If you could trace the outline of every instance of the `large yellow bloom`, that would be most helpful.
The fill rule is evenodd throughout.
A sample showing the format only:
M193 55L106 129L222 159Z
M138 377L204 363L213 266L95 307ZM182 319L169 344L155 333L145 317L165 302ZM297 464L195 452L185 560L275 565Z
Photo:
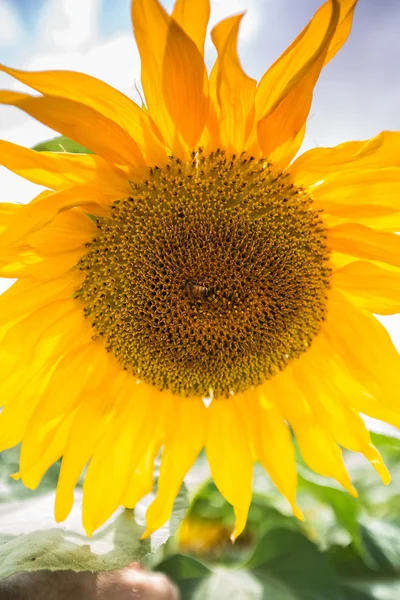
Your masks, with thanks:
M147 111L104 83L86 75L67 71L27 72L1 67L7 73L42 94L38 96L8 91L0 92L0 102L17 106L46 125L88 147L96 154L41 153L0 141L0 163L29 180L49 188L27 205L1 204L0 276L19 279L0 299L1 339L1 449L21 443L20 475L26 486L34 488L50 465L63 456L55 509L57 520L65 519L72 507L74 486L86 465L82 519L88 534L101 525L120 505L131 507L153 487L153 461L162 447L158 493L147 514L147 534L164 524L184 476L204 446L216 485L236 510L236 536L244 527L251 498L252 464L259 459L298 517L302 514L296 503L296 470L291 428L306 463L319 474L334 478L355 496L339 447L365 454L386 482L390 479L364 425L360 412L400 427L398 392L399 356L384 328L373 315L400 312L400 178L400 134L386 131L371 140L308 151L292 162L302 143L315 84L324 65L335 55L349 35L356 0L328 0L258 84L242 70L235 47L241 15L221 21L211 32L219 56L208 77L203 60L203 46L209 15L209 0L177 0L171 17L156 0L133 0L132 23L142 60L142 79ZM214 395L208 409L201 398Z

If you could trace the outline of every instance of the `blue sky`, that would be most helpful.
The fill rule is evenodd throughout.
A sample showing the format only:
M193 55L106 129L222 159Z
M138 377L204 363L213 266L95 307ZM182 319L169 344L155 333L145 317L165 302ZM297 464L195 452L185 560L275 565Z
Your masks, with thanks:
M136 99L135 83L140 82L140 65L138 52L131 33L130 0L0 0L0 62L25 69L63 69L80 70L101 78ZM400 129L400 71L399 67L400 45L399 25L400 21L400 0L359 0L355 14L353 30L349 40L332 62L324 69L316 88L304 147L334 145L346 140L369 138L384 129ZM239 44L242 63L248 73L258 79L301 30L323 0L212 0L212 25L226 16L246 10L240 34ZM24 145L29 146L53 136L53 132L14 108L0 106L0 137ZM27 202L39 191L37 187L0 168L1 201ZM0 73L0 87L11 89L23 89L22 85ZM210 67L216 55L210 40L206 47L206 62ZM170 10L173 0L164 0L165 6Z

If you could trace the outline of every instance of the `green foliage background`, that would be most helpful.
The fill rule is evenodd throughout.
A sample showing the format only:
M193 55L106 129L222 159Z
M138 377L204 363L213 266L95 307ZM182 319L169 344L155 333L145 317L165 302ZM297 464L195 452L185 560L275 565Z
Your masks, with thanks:
M400 600L400 438L393 429L380 428L381 433L373 433L373 441L381 452L392 475L392 483L385 488L369 464L359 455L345 456L353 482L359 493L359 499L353 499L334 482L320 477L309 471L299 458L298 502L307 518L303 524L292 516L286 502L276 490L262 468L256 465L254 473L254 493L246 529L233 546L229 539L234 521L233 509L222 497L208 476L205 458L200 456L187 481L176 499L171 520L150 538L142 541L145 511L153 496L147 497L132 511L120 511L91 538L85 537L80 521L81 487L77 488L75 506L65 525L56 526L52 517L54 493L59 471L58 463L51 468L36 491L28 490L9 476L18 470L18 448L0 454L0 579L22 570L59 569L92 570L120 568L135 560L140 560L149 567L166 573L177 583L185 600ZM85 148L62 136L38 145L34 149L60 152L88 152ZM179 526L186 512L186 519L179 533Z
M171 521L147 540L140 541L144 528L145 511L153 496L146 498L132 511L121 511L90 539L84 535L80 521L81 490L78 486L73 514L64 525L55 526L51 514L59 468L58 463L47 473L39 488L33 492L8 476L17 469L18 448L0 454L0 578L5 578L14 572L44 569L107 570L125 566L134 560L140 560L149 567L167 573L180 587L183 600L239 599L246 600L393 600L400 599L400 524L399 511L400 489L400 440L389 436L372 435L392 473L393 481L389 487L383 487L369 464L359 457L349 456L348 467L360 495L356 501L331 481L319 478L301 465L298 499L307 519L303 524L290 515L290 510L261 467L256 465L254 476L254 495L246 529L233 546L229 539L234 520L232 507L224 500L209 478L204 483L205 458L200 456L189 478L189 493L185 485L176 500ZM189 533L184 539L177 529L185 514ZM200 543L204 533L215 530L218 534L212 542ZM191 538L190 531L192 522L198 524Z

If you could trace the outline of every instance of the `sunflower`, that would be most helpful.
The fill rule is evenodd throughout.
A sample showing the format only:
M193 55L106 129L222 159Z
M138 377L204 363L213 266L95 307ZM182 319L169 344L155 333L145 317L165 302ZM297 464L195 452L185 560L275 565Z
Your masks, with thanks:
M177 0L170 16L156 0L132 0L132 21L140 53L146 106L142 108L115 89L90 76L68 71L27 72L2 66L2 70L41 94L0 91L0 102L13 105L91 150L90 154L36 152L5 141L0 142L0 164L46 189L27 205L1 203L0 276L18 279L0 298L1 340L1 389L0 442L2 450L22 442L19 475L26 486L35 488L49 466L62 457L55 506L56 520L65 520L72 506L75 483L87 466L83 488L83 523L89 535L120 506L133 508L141 497L152 491L154 460L162 449L157 495L147 511L147 536L167 520L184 476L204 447L215 483L236 513L235 538L244 528L251 499L253 462L260 461L299 519L303 516L296 502L296 464L292 432L306 464L317 473L336 480L353 495L357 494L345 468L341 447L363 454L388 484L389 475L359 413L400 426L398 391L399 355L375 314L388 315L400 312L400 181L400 134L386 131L369 140L309 150L294 160L302 143L315 84L324 65L333 58L349 36L356 0L329 0L258 83L243 72L237 53L237 37L242 14L223 20L210 33L219 55L209 76L204 65L203 50L210 9L208 0Z

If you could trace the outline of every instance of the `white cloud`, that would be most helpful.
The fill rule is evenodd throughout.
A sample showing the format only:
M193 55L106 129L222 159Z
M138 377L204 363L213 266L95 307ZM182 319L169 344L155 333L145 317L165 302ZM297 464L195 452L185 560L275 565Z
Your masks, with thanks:
M100 0L48 0L41 13L40 26L38 36L44 45L51 48L74 49L85 47L95 39L97 34L97 27L100 4Z
M22 32L18 19L11 4L8 3L7 0L1 0L0 5L0 45L12 44L17 43L21 36Z

